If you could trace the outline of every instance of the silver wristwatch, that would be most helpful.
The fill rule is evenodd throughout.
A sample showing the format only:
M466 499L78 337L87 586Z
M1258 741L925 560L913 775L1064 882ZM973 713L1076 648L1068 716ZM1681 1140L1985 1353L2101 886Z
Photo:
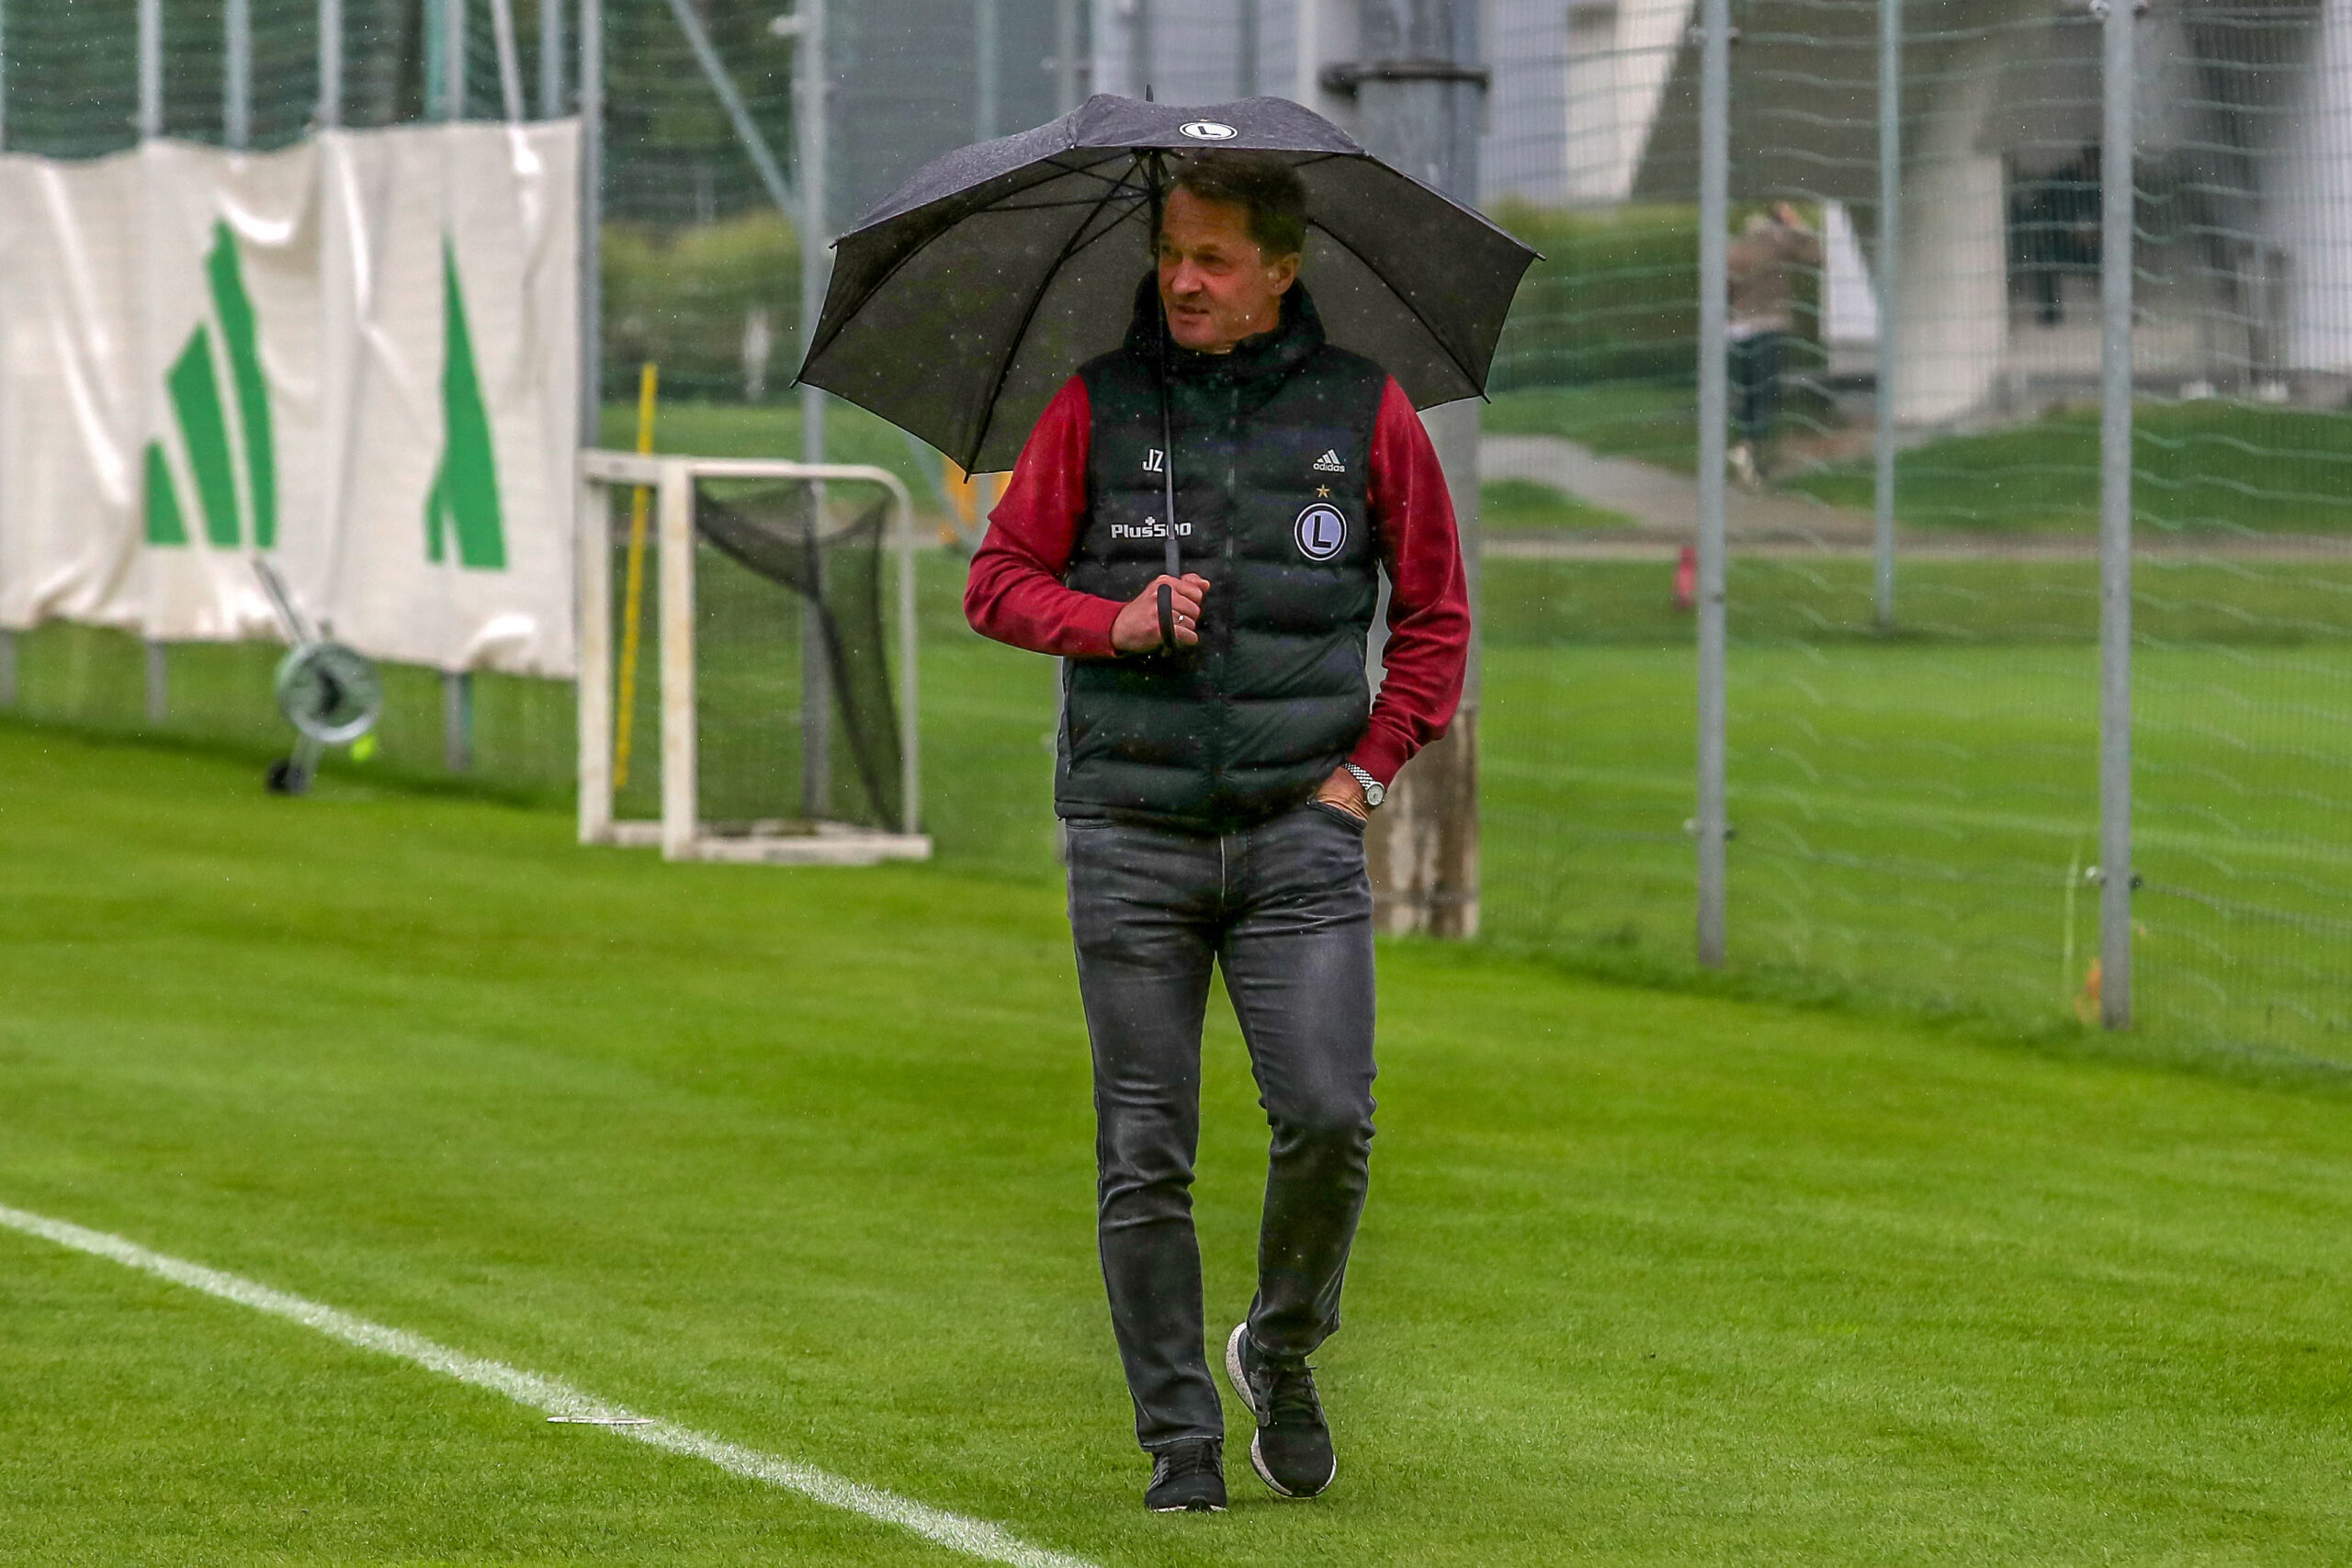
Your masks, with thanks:
M1377 808L1384 803L1387 789L1366 771L1351 763L1343 764L1345 769L1360 784L1367 808Z

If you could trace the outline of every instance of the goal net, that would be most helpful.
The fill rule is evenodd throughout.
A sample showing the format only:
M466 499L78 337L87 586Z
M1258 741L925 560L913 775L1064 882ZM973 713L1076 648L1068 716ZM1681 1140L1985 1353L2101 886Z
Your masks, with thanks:
M895 476L876 468L588 452L582 456L580 813L582 842L659 845L668 858L850 864L928 856L931 843L920 831L911 525L906 492Z

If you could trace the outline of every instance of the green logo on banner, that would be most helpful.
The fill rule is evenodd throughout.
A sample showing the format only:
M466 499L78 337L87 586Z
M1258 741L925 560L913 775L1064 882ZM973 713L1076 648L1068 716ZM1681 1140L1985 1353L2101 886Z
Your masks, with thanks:
M237 548L244 537L230 425L215 363L212 329L217 325L235 395L237 433L242 441L252 541L260 549L275 547L277 528L274 441L267 389L259 361L255 317L243 281L236 243L225 223L217 223L206 266L214 320L198 326L165 376L165 387L191 474L207 541L215 547ZM188 543L186 513L161 443L152 440L145 449L145 528L149 545L181 546Z
M455 536L458 565L467 569L503 570L506 563L496 463L485 402L481 389L453 248L445 241L445 368L442 381L446 449L424 506L426 557L433 563L444 561L449 535Z

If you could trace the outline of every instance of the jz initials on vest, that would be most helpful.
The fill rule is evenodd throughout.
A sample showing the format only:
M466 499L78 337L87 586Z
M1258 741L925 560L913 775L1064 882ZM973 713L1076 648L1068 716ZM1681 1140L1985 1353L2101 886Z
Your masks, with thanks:
M1112 523L1110 530L1112 537L1139 539L1166 537L1168 527L1157 519L1148 518L1142 525L1132 525L1116 522ZM1191 536L1193 531L1192 523L1179 519L1175 531L1180 537Z

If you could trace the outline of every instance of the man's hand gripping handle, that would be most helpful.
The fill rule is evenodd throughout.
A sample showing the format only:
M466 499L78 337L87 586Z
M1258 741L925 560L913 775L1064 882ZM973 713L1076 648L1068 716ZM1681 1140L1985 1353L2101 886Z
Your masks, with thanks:
M1121 608L1112 628L1111 640L1114 652L1130 655L1177 651L1198 644L1203 599L1211 587L1207 580L1190 572L1180 578L1162 575Z

